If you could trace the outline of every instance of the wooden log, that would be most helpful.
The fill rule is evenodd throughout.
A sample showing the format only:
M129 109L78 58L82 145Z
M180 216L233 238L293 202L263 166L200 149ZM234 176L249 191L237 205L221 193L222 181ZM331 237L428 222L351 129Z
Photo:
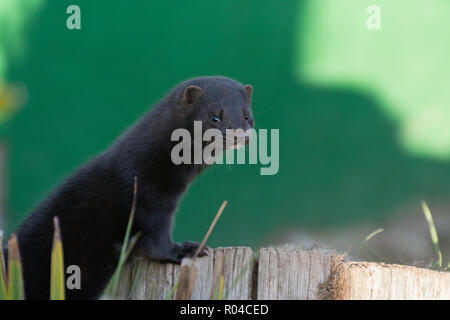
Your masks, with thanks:
M135 258L123 269L119 285L121 290L120 294L124 299L141 300L163 300L169 297L171 290L175 283L175 274L179 266L171 264L153 262L149 262L142 258Z
M250 299L251 289L251 274L253 266L252 259L253 252L250 248L244 247L235 247L231 248L218 248L210 251L208 256L196 259L195 262L198 270L197 277L192 293L191 299L196 300L202 300L209 299L213 282L215 259L216 254L221 254L223 257L223 267L225 276L224 281L224 290L225 298L232 299ZM119 297L123 299L144 300L152 299L159 300L163 300L168 298L173 299L178 293L171 291L177 282L180 270L180 266L172 264L153 262L140 258L133 258L126 266L123 270L119 284L120 288L120 293Z
M260 251L258 267L257 288L257 300L311 300L318 299L319 285L328 279L332 260L339 256L333 251L315 249L307 250L294 249L264 248Z
M398 265L391 265L382 263L360 262L346 262L342 261L334 261L333 274L322 288L321 295L324 299L367 300L397 300L450 299L450 272L437 271L410 266Z
M219 248L224 257L224 276L225 274L224 283L224 299L235 300L247 300L251 299L252 279L252 275L254 262L253 257L253 251L247 247L241 247L237 248Z
M150 262L141 258L133 258L124 268L119 284L119 298L143 300L150 299L160 299L189 298L196 300L202 300L217 296L217 288L220 284L221 275L223 274L223 299L298 299L302 300L313 299L450 299L450 273L407 266L378 263L345 261L345 256L328 250L312 249L308 250L294 249L264 248L259 251L259 256L256 260L251 249L244 247L220 248L209 251L209 256L193 260L194 266L198 270L195 284L188 287L188 294L183 295L173 289L179 278L180 265Z

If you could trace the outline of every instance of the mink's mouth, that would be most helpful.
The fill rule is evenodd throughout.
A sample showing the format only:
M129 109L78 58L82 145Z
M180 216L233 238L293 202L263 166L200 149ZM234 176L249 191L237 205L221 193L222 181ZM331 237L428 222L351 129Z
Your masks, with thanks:
M237 136L229 137L225 136L224 141L224 148L229 150L230 149L238 149L250 143L250 137L247 135L243 135L245 136Z

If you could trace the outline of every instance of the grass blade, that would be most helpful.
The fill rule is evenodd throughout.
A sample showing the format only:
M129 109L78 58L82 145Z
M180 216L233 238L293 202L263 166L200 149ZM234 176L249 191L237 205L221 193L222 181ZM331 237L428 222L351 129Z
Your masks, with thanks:
M442 254L439 243L438 235L436 229L431 212L426 202L422 200L422 207L426 221L427 221L429 228L430 235L434 246L437 258L437 262L436 265L438 268L442 268Z
M51 262L50 300L65 300L65 283L64 272L63 251L60 230L59 221L57 217L54 217L53 221L54 223L54 236L52 249Z
M220 278L219 285L216 299L219 300L223 300L224 290L224 275L222 274L221 273Z
M0 300L6 300L7 298L7 285L6 270L6 266L4 257L3 246L3 232L4 231L0 230Z
M229 201L224 201L218 211L209 228L200 245L196 251L194 255L194 258L196 258L201 251L209 237L217 222L226 206L228 202Z
M137 288L137 286L140 280L142 272L142 260L138 259L140 260L136 260L135 270L134 274L134 278L130 291L128 298L128 299L132 299Z
M171 300L174 294L178 287L179 283L178 279L172 287L169 293L165 299L166 300Z
M196 279L197 281L198 268L194 260L190 258L183 258L179 272L177 289L175 295L175 300L191 300L193 291L194 290Z
M223 291L221 294L220 290L220 286L221 278L224 274L224 254L219 251L215 253L214 262L213 276L211 289L210 296L210 300L214 299L216 300L220 298L218 297L222 297Z
M369 240L371 239L378 234L384 231L383 227L374 231L367 236L361 244L356 254L356 257L360 257L359 256L362 250Z
M116 298L119 281L121 272L124 265L131 251L139 236L139 234L133 238L130 246L130 239L131 229L134 218L136 208L137 194L137 177L134 178L134 183L133 198L132 207L124 239L122 246L120 255L118 265L102 296L104 298Z
M21 263L19 250L17 236L14 234L12 234L10 239L8 242L8 281L7 300L24 300L24 287L23 282L22 267Z

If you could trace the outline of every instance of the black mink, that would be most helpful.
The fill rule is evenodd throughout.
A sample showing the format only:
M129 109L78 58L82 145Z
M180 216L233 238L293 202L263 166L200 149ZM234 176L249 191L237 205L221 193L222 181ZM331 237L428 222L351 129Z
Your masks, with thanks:
M138 182L137 203L132 233L140 231L141 235L134 252L154 260L179 263L184 257L193 255L200 244L194 242L174 243L171 237L173 214L180 198L191 182L208 165L204 164L174 164L171 159L171 150L177 142L171 141L171 133L178 128L188 129L193 134L193 121L202 121L203 131L209 128L216 128L225 134L226 129L248 129L254 126L250 107L252 88L225 77L198 77L183 82L171 91L135 124L127 130L105 151L82 166L50 194L20 225L17 232L24 273L26 299L49 299L50 285L50 260L53 232L53 216L59 216L63 243L65 266L78 265L81 271L81 289L66 290L66 299L94 299L99 297L117 265L118 259L117 247L123 240L132 204L134 176ZM208 250L203 250L200 255L206 255Z

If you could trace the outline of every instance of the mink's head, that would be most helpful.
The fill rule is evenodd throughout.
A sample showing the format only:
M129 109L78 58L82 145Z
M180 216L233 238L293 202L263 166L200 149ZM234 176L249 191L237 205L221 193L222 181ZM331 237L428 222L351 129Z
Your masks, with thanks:
M224 140L224 146L228 142L228 146L237 147L249 143L249 136L243 137L240 132L244 132L254 127L254 121L251 109L252 85L243 85L229 78L223 77L201 77L188 80L178 87L178 95L180 102L181 113L184 113L189 122L188 129L192 130L194 121L202 121L202 133L209 129L217 129L222 133ZM234 137L226 133L231 133L228 129L232 129L238 133Z

